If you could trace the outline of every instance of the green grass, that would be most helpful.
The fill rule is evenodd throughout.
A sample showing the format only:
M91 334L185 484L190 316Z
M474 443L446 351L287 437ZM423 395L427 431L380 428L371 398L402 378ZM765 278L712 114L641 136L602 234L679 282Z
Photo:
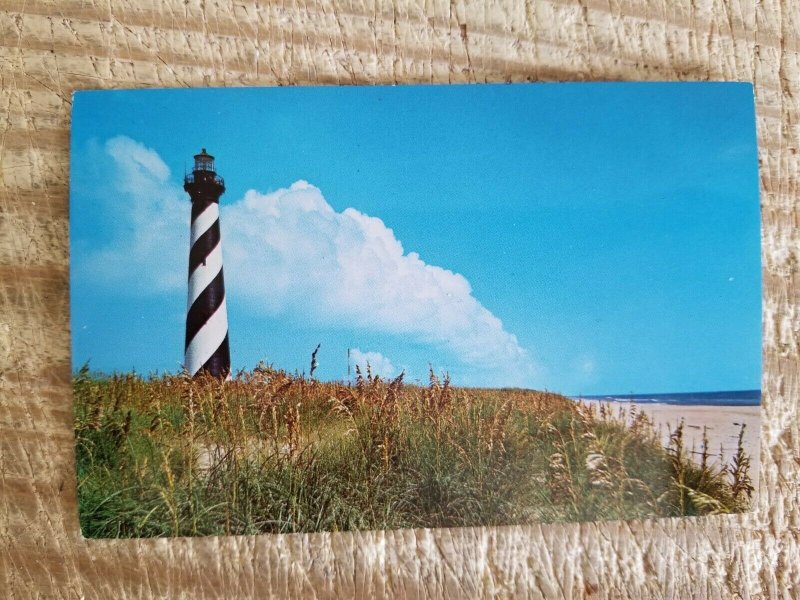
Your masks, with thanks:
M123 537L217 535L490 525L705 514L746 510L752 490L748 474L749 459L740 448L730 465L722 468L691 462L682 448L682 429L676 430L669 448L661 448L651 424L642 415L598 413L557 394L519 390L458 389L432 375L428 387L405 385L400 378L390 382L359 374L355 386L321 382L287 374L262 365L227 382L170 375L145 379L136 375L98 376L83 368L73 377L80 522L86 537Z

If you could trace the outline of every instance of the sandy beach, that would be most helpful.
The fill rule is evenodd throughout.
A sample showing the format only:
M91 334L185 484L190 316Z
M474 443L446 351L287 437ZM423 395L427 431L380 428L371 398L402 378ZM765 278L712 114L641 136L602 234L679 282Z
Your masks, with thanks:
M652 419L664 445L668 443L670 433L683 418L685 422L684 435L686 451L691 451L693 446L696 453L701 452L703 426L707 426L710 452L714 461L718 463L721 450L725 462L729 461L735 452L741 424L745 424L744 447L752 461L751 477L756 481L760 454L760 406L734 406L682 405L657 403L636 404L637 411L642 411ZM602 401L616 411L621 407L629 409L636 403L615 401ZM598 400L580 400L586 404L599 404Z

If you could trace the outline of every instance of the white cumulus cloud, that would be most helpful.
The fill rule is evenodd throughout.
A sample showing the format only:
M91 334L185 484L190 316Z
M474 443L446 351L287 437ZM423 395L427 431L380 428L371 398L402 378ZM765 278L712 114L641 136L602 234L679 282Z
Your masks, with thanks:
M327 203L320 189L302 180L266 195L251 189L239 200L227 200L220 206L226 288L252 314L289 316L321 326L358 328L405 337L450 351L462 363L514 384L530 380L537 370L527 350L475 296L465 276L426 262L415 252L407 252L389 227L380 219L351 208L338 212ZM188 201L180 187L171 181L169 170L157 153L132 140L122 137L109 140L105 150L114 160L120 197L116 206L122 225L112 244L90 252L83 263L87 273L114 286L131 279L141 292L181 291L185 288L188 247ZM395 367L377 352L370 360L372 367Z
M146 294L177 290L186 286L188 262L189 203L182 188L169 181L170 170L156 152L127 137L116 137L105 143L105 151L113 160L115 171L112 175L112 185L117 194L98 210L104 209L113 213L116 226L112 243L75 258L85 276L110 286L124 285L126 293Z
M368 365L372 375L377 375L384 379L392 378L398 375L398 371L389 359L378 352L371 351L363 352L357 348L350 349L350 358L354 367L357 365L363 374L366 374Z
M401 243L381 220L350 207L338 213L327 202L319 189L304 181L298 181L290 187L267 194L249 190L242 201L225 206L222 215L226 275L248 284L238 291L254 310L267 310L272 314L293 312L322 325L354 326L370 330L410 336L428 343L447 347L466 363L483 368L531 370L530 358L515 336L505 330L501 322L473 296L470 284L463 276L441 267L425 263L416 252L405 252Z

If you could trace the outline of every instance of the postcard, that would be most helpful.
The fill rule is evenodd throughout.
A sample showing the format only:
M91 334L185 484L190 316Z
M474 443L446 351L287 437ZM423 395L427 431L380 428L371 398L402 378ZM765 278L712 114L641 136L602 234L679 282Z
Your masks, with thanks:
M745 83L573 83L535 84L87 91L75 93L72 123L70 203L72 363L79 517L84 536L103 538L261 534L479 526L711 515L749 510L758 481L761 362L760 208L753 88Z

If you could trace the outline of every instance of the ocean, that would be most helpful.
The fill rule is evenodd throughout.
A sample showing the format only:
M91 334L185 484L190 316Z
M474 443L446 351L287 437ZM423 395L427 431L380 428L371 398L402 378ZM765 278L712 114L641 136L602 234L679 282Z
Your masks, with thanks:
M659 403L675 405L746 406L758 406L761 402L761 390L739 390L733 391L642 394L628 394L573 396L574 400L590 400L628 402L638 404L646 404Z

